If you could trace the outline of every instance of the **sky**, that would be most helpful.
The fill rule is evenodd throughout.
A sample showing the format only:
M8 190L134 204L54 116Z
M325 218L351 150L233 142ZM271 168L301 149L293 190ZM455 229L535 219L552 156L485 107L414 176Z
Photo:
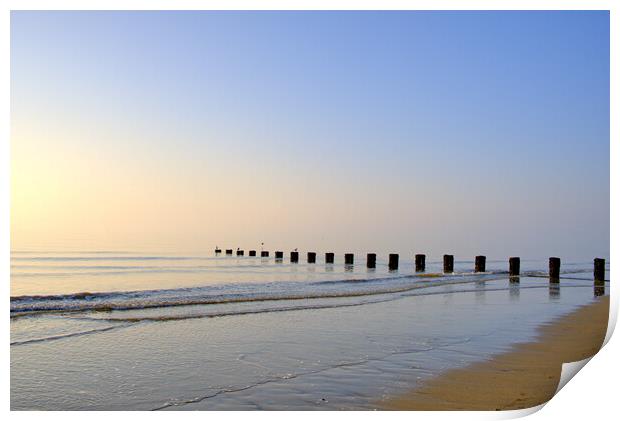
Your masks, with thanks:
M542 258L554 255L573 260L609 257L609 15L607 11L473 12L118 12L12 11L11 20L11 250L139 250L210 253L214 247L287 249L441 255Z

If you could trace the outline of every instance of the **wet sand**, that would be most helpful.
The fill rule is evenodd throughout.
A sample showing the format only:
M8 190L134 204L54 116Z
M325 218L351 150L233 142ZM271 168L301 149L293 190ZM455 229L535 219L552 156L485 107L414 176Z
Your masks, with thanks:
M544 325L539 330L539 341L516 345L513 350L495 357L487 361L471 365L465 368L452 370L423 384L411 392L384 402L380 407L390 410L505 410L529 408L546 402L552 398L559 384L562 363L582 360L595 354L601 347L606 333L609 310L609 296L604 296L591 305L585 306L551 324Z

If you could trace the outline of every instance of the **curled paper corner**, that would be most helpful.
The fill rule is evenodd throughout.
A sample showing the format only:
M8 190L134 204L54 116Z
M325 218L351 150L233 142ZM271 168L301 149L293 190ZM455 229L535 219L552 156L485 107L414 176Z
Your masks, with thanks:
M581 370L581 369L594 357L592 356L582 360L562 364L562 369L559 383L553 397ZM528 416L537 412L547 405L552 398L550 400L536 406L519 410L507 411L505 412L506 418L519 418Z
M593 357L593 356L582 360L574 362L564 363L562 364L562 368L560 380L557 388L554 394L555 395L585 366Z
M562 365L561 377L556 390L554 396L591 360L608 342L613 334L616 325L618 309L613 296L611 298L612 302L610 304L606 335L600 349L593 355L585 359L579 361L564 363Z

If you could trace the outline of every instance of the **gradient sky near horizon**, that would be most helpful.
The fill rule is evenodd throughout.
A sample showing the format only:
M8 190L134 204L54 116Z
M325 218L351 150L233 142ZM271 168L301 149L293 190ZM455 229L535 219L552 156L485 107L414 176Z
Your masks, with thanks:
M609 258L609 13L604 11L502 12L48 12L11 12L11 246L13 250L120 250L211 251L214 246L252 248L316 250L440 255L447 252L465 258L481 253L494 258L559 256L569 259Z

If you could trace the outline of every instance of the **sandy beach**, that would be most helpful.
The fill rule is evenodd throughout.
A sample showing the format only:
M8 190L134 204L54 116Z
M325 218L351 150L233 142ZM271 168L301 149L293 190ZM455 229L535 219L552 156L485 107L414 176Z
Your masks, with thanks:
M606 333L609 310L609 295L594 303L583 307L553 323L542 326L539 330L541 340L516 345L512 351L497 356L487 361L470 365L465 368L452 370L438 377L429 380L420 387L404 395L390 400L382 405L384 409L395 410L505 410L529 408L543 403L551 399L559 383L562 363L581 360L593 355L600 349Z

